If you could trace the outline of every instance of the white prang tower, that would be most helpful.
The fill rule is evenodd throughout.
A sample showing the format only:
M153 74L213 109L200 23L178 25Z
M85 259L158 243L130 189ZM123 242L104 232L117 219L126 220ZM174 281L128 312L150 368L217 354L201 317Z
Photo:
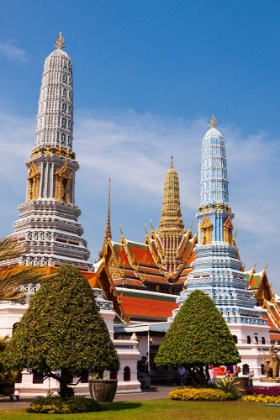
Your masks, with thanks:
M64 40L61 33L56 41L57 49L48 56L45 61L39 100L35 145L30 158L26 163L28 169L26 201L18 207L20 212L19 220L14 223L15 235L19 241L27 244L27 254L21 259L20 264L44 266L55 266L63 264L71 264L82 270L91 270L92 266L88 261L89 253L86 240L82 239L83 229L78 221L78 217L81 213L79 208L75 204L75 172L80 168L72 149L73 135L73 100L72 63L64 49Z

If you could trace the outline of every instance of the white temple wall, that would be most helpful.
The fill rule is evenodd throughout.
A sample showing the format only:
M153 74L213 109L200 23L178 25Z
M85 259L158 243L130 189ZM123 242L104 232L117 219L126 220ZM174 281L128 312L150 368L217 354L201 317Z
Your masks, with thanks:
M118 373L118 386L117 393L130 393L141 392L139 381L137 379L137 361L141 357L137 348L138 342L134 340L114 340L113 323L115 316L114 311L100 309L100 313L106 324L111 338L119 356L120 364L120 369ZM33 383L33 374L28 373L27 369L22 371L22 382L16 384L15 389L22 394L29 395L45 395L49 392L56 392L59 388L59 384L54 378L46 378L43 383ZM0 303L0 337L7 335L12 336L14 323L19 322L29 305L24 305L9 303ZM76 395L89 395L88 383L79 383L74 389ZM130 374L130 380L126 380L125 369L129 368ZM109 379L110 372L105 373Z

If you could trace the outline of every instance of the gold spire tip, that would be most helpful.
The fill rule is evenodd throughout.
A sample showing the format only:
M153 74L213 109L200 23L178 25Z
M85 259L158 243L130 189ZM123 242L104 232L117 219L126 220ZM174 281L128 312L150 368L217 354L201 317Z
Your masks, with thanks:
M212 118L210 120L210 126L211 128L215 128L217 126L218 122L214 115L212 115Z
M171 157L170 168L174 168L173 154Z
M64 46L65 43L63 35L62 37L62 32L60 32L58 37L56 38L55 45L57 49L61 49L65 48L65 44Z

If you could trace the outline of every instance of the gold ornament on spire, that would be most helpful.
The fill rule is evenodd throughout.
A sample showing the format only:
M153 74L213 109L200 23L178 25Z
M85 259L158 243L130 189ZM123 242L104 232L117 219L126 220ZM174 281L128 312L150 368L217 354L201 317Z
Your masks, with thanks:
M65 43L63 35L62 37L62 32L60 32L58 37L56 38L55 45L57 49L61 49L65 48L64 42Z
M108 194L108 204L107 219L107 223L105 231L105 240L109 238L112 239L111 226L110 208L110 186L111 180L109 177Z
M171 157L170 168L174 168L173 154Z
M214 115L212 115L212 118L210 120L210 126L211 128L215 128L217 126L218 122Z

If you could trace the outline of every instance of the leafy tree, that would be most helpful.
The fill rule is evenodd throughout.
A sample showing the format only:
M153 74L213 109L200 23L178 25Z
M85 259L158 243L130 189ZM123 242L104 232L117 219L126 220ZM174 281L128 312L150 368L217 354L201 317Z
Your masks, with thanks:
M52 281L53 277L46 274L45 270L41 267L18 265L19 258L26 253L26 246L20 243L11 237L0 239L0 300L17 300L25 294L25 290L20 290L19 287L25 285L32 283L42 283L48 281ZM7 265L7 261L9 261L9 265Z
M221 314L210 297L200 290L194 290L181 307L165 336L160 346L154 362L158 365L170 364L171 365L178 365L182 364L187 365L190 371L193 381L196 382L194 373L200 376L200 381L204 381L208 364L215 365L222 365L235 364L241 361L239 354L227 325Z
M3 359L3 353L6 348L8 344L9 336L7 335L4 337L0 337L0 382L11 382L11 383L15 382L15 381L18 376L20 372L18 368L12 368L8 369L4 367L2 357Z
M67 385L70 376L80 377L84 368L90 373L97 373L105 370L116 371L120 368L117 354L109 335L107 327L100 315L91 289L86 279L82 276L77 268L70 266L62 266L56 270L56 281L48 284L43 284L39 290L31 300L28 309L19 323L12 337L4 356L4 361L7 367L18 366L40 374L45 377L52 377L60 382L60 393L63 398L69 395L69 389Z

